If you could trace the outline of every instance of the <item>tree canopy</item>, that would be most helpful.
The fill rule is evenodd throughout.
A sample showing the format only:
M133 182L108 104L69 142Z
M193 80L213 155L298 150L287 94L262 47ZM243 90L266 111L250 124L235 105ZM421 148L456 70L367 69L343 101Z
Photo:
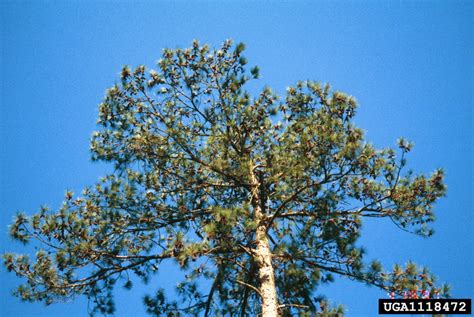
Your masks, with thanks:
M32 260L26 255L10 253L3 255L6 268L27 280L15 292L23 300L51 303L83 294L94 304L91 313L114 313L113 288L118 283L132 289L131 272L147 283L165 261L174 261L187 275L177 286L177 295L167 296L161 288L143 299L147 312L153 315L246 316L283 316L343 313L342 307L329 307L318 290L319 284L332 282L335 276L342 276L378 287L397 297L444 296L448 288L436 286L430 271L411 262L384 270L379 262L365 259L364 250L358 243L363 218L384 218L403 230L427 237L433 233L428 224L434 220L433 203L445 193L442 170L436 170L429 177L403 170L412 144L400 138L397 148L377 149L365 140L363 131L351 123L357 108L356 99L342 92L331 90L328 84L302 81L289 88L281 99L268 86L256 94L249 91L247 83L259 77L259 67L248 68L242 43L235 45L229 40L216 50L194 41L191 48L165 49L155 71L142 66L122 69L120 82L109 89L99 108L99 130L93 134L90 148L94 160L114 163L115 171L78 195L68 191L63 204L56 212L44 207L31 217L20 213L10 228L11 237L25 243L35 240L40 249Z

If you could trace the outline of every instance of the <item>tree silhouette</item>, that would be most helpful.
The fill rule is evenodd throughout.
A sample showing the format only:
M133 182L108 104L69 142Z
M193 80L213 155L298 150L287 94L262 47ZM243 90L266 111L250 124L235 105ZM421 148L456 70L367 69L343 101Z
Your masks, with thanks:
M267 87L253 97L246 89L246 82L259 76L258 67L245 70L244 44L233 45L228 39L219 49L213 50L195 41L190 49L165 49L156 71L140 66L133 70L124 66L121 75L121 83L109 89L99 108L100 131L94 133L91 143L92 159L114 163L115 171L76 197L69 191L61 208L54 213L44 208L30 218L20 213L11 227L11 235L21 242L38 241L41 248L32 262L27 256L9 253L3 256L7 269L27 279L15 292L22 299L50 303L80 294L86 295L95 305L91 313L114 313L112 291L115 284L123 282L126 288L132 288L129 271L147 282L165 260L174 260L186 274L185 280L178 284L175 300L168 300L162 289L144 299L147 311L152 315L253 316L333 315L344 311L341 307L330 307L316 292L319 284L333 281L333 276L343 276L385 289L394 296L407 297L442 295L448 290L434 286L434 278L426 268L419 268L413 263L384 270L378 261L365 262L363 249L356 246L363 218L389 218L398 228L424 236L432 235L428 225L433 220L432 205L445 191L442 170L436 170L429 178L402 171L411 144L400 138L397 149L376 149L364 140L363 131L350 123L356 111L356 101L352 97L311 81L300 82L287 89L286 98L280 99Z

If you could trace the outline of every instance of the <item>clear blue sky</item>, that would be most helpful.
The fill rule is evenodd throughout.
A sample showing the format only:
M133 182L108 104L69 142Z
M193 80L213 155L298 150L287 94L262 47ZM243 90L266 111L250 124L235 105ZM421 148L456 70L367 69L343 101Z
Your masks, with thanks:
M0 188L0 252L23 249L7 236L7 227L17 210L34 213L42 203L57 208L67 188L78 192L109 170L107 166L90 162L89 137L96 127L97 106L107 88L117 80L122 65L154 64L164 47L188 46L194 38L218 46L226 37L245 42L248 48L246 55L251 65L260 65L262 75L260 86L269 85L282 94L285 88L300 79L312 79L331 83L334 88L354 95L361 105L355 122L366 131L367 138L380 147L392 146L401 135L416 142L408 165L416 171L427 173L438 167L446 169L448 193L437 205L436 234L430 239L424 239L402 232L385 222L366 223L361 241L368 249L368 258L379 258L385 266L411 259L428 266L443 280L452 284L454 297L473 297L473 154L473 64L473 4L468 1L411 1L235 2L143 2L1 1L1 21ZM0 316L86 316L86 300L79 298L73 302L46 307L41 304L22 303L9 294L20 280L0 267ZM320 290L335 303L345 303L350 316L375 316L377 298L387 296L376 289L342 280ZM155 286L173 286L176 282L175 271L171 269L153 280L150 287L117 292L117 316L145 315L140 301L144 293Z

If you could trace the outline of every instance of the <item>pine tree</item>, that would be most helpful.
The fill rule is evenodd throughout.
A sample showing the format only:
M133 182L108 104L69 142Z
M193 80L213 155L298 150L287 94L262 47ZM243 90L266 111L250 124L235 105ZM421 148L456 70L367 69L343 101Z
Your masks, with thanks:
M118 282L131 289L130 272L147 282L164 261L174 260L186 274L186 279L177 286L178 297L170 301L161 289L143 299L147 312L153 315L246 316L312 316L316 313L326 316L343 313L342 307L330 307L316 292L319 284L333 281L334 276L342 276L378 287L396 297L442 296L448 289L436 287L429 271L412 263L385 270L378 261L366 262L363 248L356 246L364 217L387 218L400 229L428 237L433 233L428 226L434 219L432 208L435 201L445 193L442 170L435 170L430 177L404 172L405 157L413 145L400 138L397 149L376 149L364 140L364 133L351 122L356 112L356 100L352 97L312 81L302 81L287 89L286 97L280 99L267 87L253 97L246 87L247 82L260 76L258 66L247 70L243 44L233 45L229 39L217 50L194 41L192 47L184 49L165 49L156 71L139 66L134 69L123 67L120 83L110 88L99 108L100 131L94 133L91 142L92 159L114 163L115 171L77 196L68 191L61 209L53 212L44 207L34 216L18 215L10 229L12 237L25 243L34 240L42 247L33 261L24 255L10 253L3 255L6 268L27 280L15 292L23 300L49 303L83 294L95 305L91 313L114 313L113 288Z

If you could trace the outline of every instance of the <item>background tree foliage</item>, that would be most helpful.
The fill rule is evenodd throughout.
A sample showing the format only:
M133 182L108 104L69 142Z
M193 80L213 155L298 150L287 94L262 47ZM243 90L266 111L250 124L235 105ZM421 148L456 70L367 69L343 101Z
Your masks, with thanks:
M434 219L432 204L445 193L442 170L436 170L428 177L402 171L411 144L400 138L397 149L376 149L364 140L363 131L350 123L356 111L356 99L312 81L298 82L281 100L267 87L253 97L245 88L248 81L259 76L258 66L247 71L243 44L234 45L228 40L219 49L213 50L195 41L189 49L165 50L156 70L122 68L121 83L109 89L99 108L100 131L94 133L91 143L92 159L114 163L116 171L76 196L67 191L63 206L54 213L44 208L30 218L20 213L10 228L12 237L25 243L37 239L41 247L33 261L26 255L4 254L6 268L27 279L15 292L22 300L52 302L84 294L94 303L92 313L114 313L112 289L120 281L127 289L132 287L129 271L147 282L165 260L174 260L186 274L186 279L177 285L178 300L168 300L162 289L144 299L147 311L153 315L255 315L261 312L262 298L262 264L257 256L259 242L267 238L279 311L282 316L343 313L341 307L329 307L317 290L321 283L330 282L338 275L379 287L397 296L418 296L417 292L426 290L430 296L445 295L447 288L437 288L430 272L411 263L385 271L378 261L364 262L364 249L357 245L363 217L387 218L403 230L426 236L433 234L428 225Z

